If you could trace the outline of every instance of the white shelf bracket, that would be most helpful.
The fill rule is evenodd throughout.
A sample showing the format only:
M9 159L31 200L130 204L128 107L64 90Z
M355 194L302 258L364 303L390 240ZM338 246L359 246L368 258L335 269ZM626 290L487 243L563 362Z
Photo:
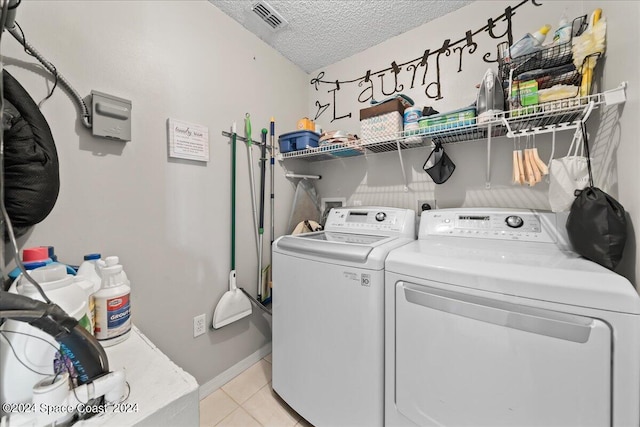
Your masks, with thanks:
M491 123L488 124L487 147L487 155L486 174L485 189L491 189L491 145L492 131L492 127Z
M586 122L588 119L594 108L594 102L593 100L589 102L589 103L581 120L581 123L586 123Z
M510 126L509 122L507 120L504 115L500 117L502 118L501 119L502 123L505 127L507 130L507 134L505 135L509 138L514 138L515 136L513 131Z
M404 164L402 156L402 152L399 139L398 141L397 139L396 142L397 150L400 162L400 165L403 177L404 187L404 191L407 192L409 191L405 168L404 169Z
M626 102L626 89L628 84L629 83L625 81L620 84L617 88L607 91L603 93L605 105L608 106L614 105Z

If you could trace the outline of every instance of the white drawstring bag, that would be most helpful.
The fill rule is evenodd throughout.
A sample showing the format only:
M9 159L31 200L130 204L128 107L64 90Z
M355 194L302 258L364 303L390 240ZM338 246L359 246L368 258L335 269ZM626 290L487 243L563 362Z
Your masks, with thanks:
M587 163L587 159L584 155L584 147L582 143L575 141L581 141L582 137L581 130L577 130L575 134L566 157L554 159L550 162L549 173L550 177L549 188L549 199L551 210L555 212L569 211L576 197L575 190L583 190L589 183L589 176Z

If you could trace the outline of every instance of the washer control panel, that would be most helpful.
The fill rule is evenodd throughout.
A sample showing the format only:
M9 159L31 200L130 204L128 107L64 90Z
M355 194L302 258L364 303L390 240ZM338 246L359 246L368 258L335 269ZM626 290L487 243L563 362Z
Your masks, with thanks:
M423 212L419 233L419 239L437 235L486 239L517 240L533 242L542 242L553 243L558 242L561 232L558 228L558 218L556 214L549 212L526 210L487 209L445 209Z
M330 211L325 224L325 231L355 232L363 234L369 233L394 235L411 236L415 237L415 212L408 209L403 209L383 207L357 207L352 208L335 208Z

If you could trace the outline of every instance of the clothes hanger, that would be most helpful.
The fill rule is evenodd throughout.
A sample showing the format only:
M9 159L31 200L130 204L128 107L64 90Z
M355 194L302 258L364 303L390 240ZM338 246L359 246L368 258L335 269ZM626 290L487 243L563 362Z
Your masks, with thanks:
M549 172L547 164L544 163L539 156L539 155L535 141L535 136L534 134L533 141L533 148L532 150L533 158L542 176L543 175L548 175ZM555 131L553 134L553 143L555 146Z

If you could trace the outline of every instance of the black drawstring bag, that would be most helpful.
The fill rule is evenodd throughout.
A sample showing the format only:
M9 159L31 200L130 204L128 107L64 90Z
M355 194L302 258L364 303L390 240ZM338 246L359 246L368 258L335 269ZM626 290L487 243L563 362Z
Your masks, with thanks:
M453 173L455 169L455 165L447 155L444 150L440 142L436 142L435 147L431 152L423 166L423 170L428 173L436 184L441 184L447 181Z
M28 93L10 73L3 69L3 77L5 108L1 115L4 127L4 196L6 210L12 222L15 236L18 237L26 233L30 227L44 220L54 207L58 196L60 183L58 158L55 143L48 124L37 105ZM2 227L0 233L5 232Z
M576 190L576 198L571 207L566 226L569 239L575 251L586 258L612 270L616 267L622 258L627 236L626 212L622 205L616 200L605 192L594 186L592 174L586 127L583 122L582 127L583 143L585 147L589 177L589 186L581 190Z

